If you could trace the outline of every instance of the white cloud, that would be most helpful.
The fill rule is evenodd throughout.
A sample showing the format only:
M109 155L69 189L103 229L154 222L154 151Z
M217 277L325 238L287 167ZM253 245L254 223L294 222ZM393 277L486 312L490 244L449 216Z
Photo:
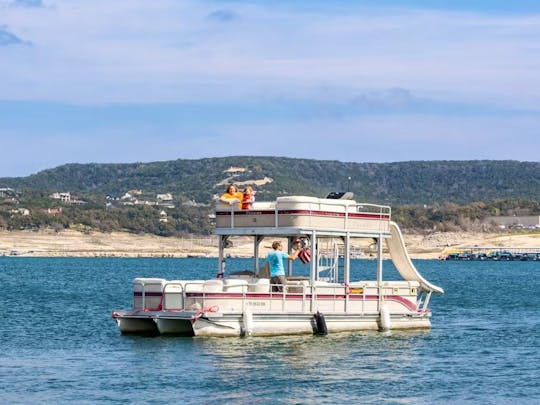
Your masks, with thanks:
M439 160L454 159L512 159L538 161L537 134L536 128L540 127L540 118L522 117L455 117L451 118L414 114L406 116L394 116L390 119L372 116L346 119L339 121L315 119L303 122L237 126L224 128L221 134L221 141L216 141L222 154L254 154L279 155L358 162L365 161Z
M16 35L11 32L10 31L8 27L0 25L0 47L5 46L22 45L26 46L31 45L31 43L20 38Z
M67 162L125 162L249 154L279 155L351 161L386 161L426 159L512 159L537 161L540 95L540 15L364 7L349 1L332 8L325 2L314 3L150 0L60 0L26 1L0 0L0 46L0 101L0 133L2 147L12 151L0 163L0 175L24 174ZM73 107L69 104L100 104L100 108ZM13 103L8 100L32 101L28 103Z
M540 56L538 42L540 34L540 16L490 15L476 13L393 9L382 10L350 6L346 13L312 7L308 10L263 3L228 3L225 10L220 2L120 0L116 1L48 0L40 8L6 7L5 0L0 20L35 45L25 50L0 48L0 76L10 78L0 86L3 99L38 99L67 101L79 103L177 101L199 102L255 99L281 97L299 98L326 97L347 98L356 93L397 87L410 89L422 96L535 108L540 98Z

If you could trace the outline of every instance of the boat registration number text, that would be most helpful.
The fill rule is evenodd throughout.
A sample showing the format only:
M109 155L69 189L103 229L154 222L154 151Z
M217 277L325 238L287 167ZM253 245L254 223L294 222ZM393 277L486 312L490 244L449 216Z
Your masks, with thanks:
M247 306L254 307L266 307L267 303L264 301L247 301L246 304Z

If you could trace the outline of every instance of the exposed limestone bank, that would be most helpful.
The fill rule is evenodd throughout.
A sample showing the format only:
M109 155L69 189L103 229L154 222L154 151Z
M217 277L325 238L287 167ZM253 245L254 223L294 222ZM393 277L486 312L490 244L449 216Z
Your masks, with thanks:
M42 231L18 231L12 232L0 231L0 256L68 257L171 257L175 258L196 257L217 257L217 239L213 237L184 238L160 237L153 235L137 235L119 232L107 233L82 233L71 230L55 233L52 229ZM518 234L490 234L455 232L448 233L434 233L426 235L408 234L404 235L408 250L412 258L437 259L446 247L496 246L533 248L540 247L540 233ZM232 257L252 257L253 251L250 238L234 238L234 245L225 252ZM373 257L377 249L369 239L355 246L358 252L363 252L365 257ZM270 250L271 240L261 245L263 253Z

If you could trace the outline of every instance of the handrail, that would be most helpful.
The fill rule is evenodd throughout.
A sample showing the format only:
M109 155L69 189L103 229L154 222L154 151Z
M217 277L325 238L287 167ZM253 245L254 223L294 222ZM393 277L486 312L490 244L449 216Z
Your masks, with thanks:
M297 215L307 216L316 215L319 210L326 214L330 212L342 217L344 221L339 228L349 229L349 221L354 215L361 214L369 215L370 219L374 219L385 222L391 219L391 206L368 203L359 203L349 200L321 199L316 199L313 197L306 197L304 201L300 197L296 200L279 201L281 200L255 202L250 210L239 208L237 204L228 205L221 203L217 203L215 210L217 219L219 213L228 213L231 222L223 224L222 228L229 228L233 229L237 227L236 223L243 215L272 215L273 219L267 218L267 224L261 227L279 227L279 220L281 215L287 215L296 210L301 212ZM294 208L295 203L299 205L299 208ZM242 229L247 225L241 225ZM381 223L381 230L384 225Z
M389 206L376 204L366 203L358 203L356 204L357 212L362 213L377 213L377 210L381 215L386 215L390 216L391 214L391 207ZM376 210L370 211L366 210L361 212L360 208L364 208L365 207L370 207L368 208L378 209Z
M157 286L161 286L161 292L163 295L163 283L161 282L155 282L133 281L133 286L137 285L141 286L141 295L142 301L141 303L142 309L147 309L146 306L146 293L145 286L153 286L151 285ZM135 291L132 292L135 294Z
M260 293L248 291L247 285L243 285L242 291L206 291L203 287L202 283L186 283L182 291L177 291L164 293L164 301L163 310L173 310L177 308L167 308L167 294L183 294L183 301L184 307L177 309L195 310L199 308L188 308L185 303L189 293L193 293L194 303L199 303L201 309L216 305L216 300L235 300L235 305L240 312L249 307L255 309L249 302L261 300L266 302L263 307L258 308L264 312L286 312L291 310L290 305L297 305L295 310L304 313L310 313L316 311L321 304L329 311L342 313L349 313L351 309L346 307L347 296L356 297L357 306L355 311L359 311L363 316L366 312L369 299L371 303L376 296L385 300L388 296L401 295L397 288L403 288L390 285L377 286L366 282L350 285L333 283L318 285L293 284L295 285L270 284L267 292L262 296L251 296ZM429 313L428 305L432 292L419 290L420 294L416 302L416 313ZM199 285L201 288L194 291L188 291L188 284ZM272 291L272 286L283 286L283 291ZM166 283L166 285L182 285L179 283ZM299 288L290 292L289 287ZM314 299L314 306L312 306L312 299Z

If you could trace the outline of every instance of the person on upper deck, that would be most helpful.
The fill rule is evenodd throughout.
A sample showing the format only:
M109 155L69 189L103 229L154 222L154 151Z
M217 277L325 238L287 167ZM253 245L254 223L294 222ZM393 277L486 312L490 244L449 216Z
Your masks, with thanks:
M299 250L294 250L290 255L282 251L283 247L281 241L274 241L272 244L273 251L268 254L267 257L265 266L267 265L269 269L270 277L270 282L273 286L272 287L272 291L283 291L283 286L286 282L284 265L283 264L283 259L294 260L298 257Z
M246 186L243 192L243 194L241 208L244 209L251 209L252 205L255 200L255 193L256 193L251 186Z
M231 205L236 203L240 204L242 202L243 194L242 192L238 191L237 187L233 184L229 184L225 192L219 199L222 203L228 204Z

